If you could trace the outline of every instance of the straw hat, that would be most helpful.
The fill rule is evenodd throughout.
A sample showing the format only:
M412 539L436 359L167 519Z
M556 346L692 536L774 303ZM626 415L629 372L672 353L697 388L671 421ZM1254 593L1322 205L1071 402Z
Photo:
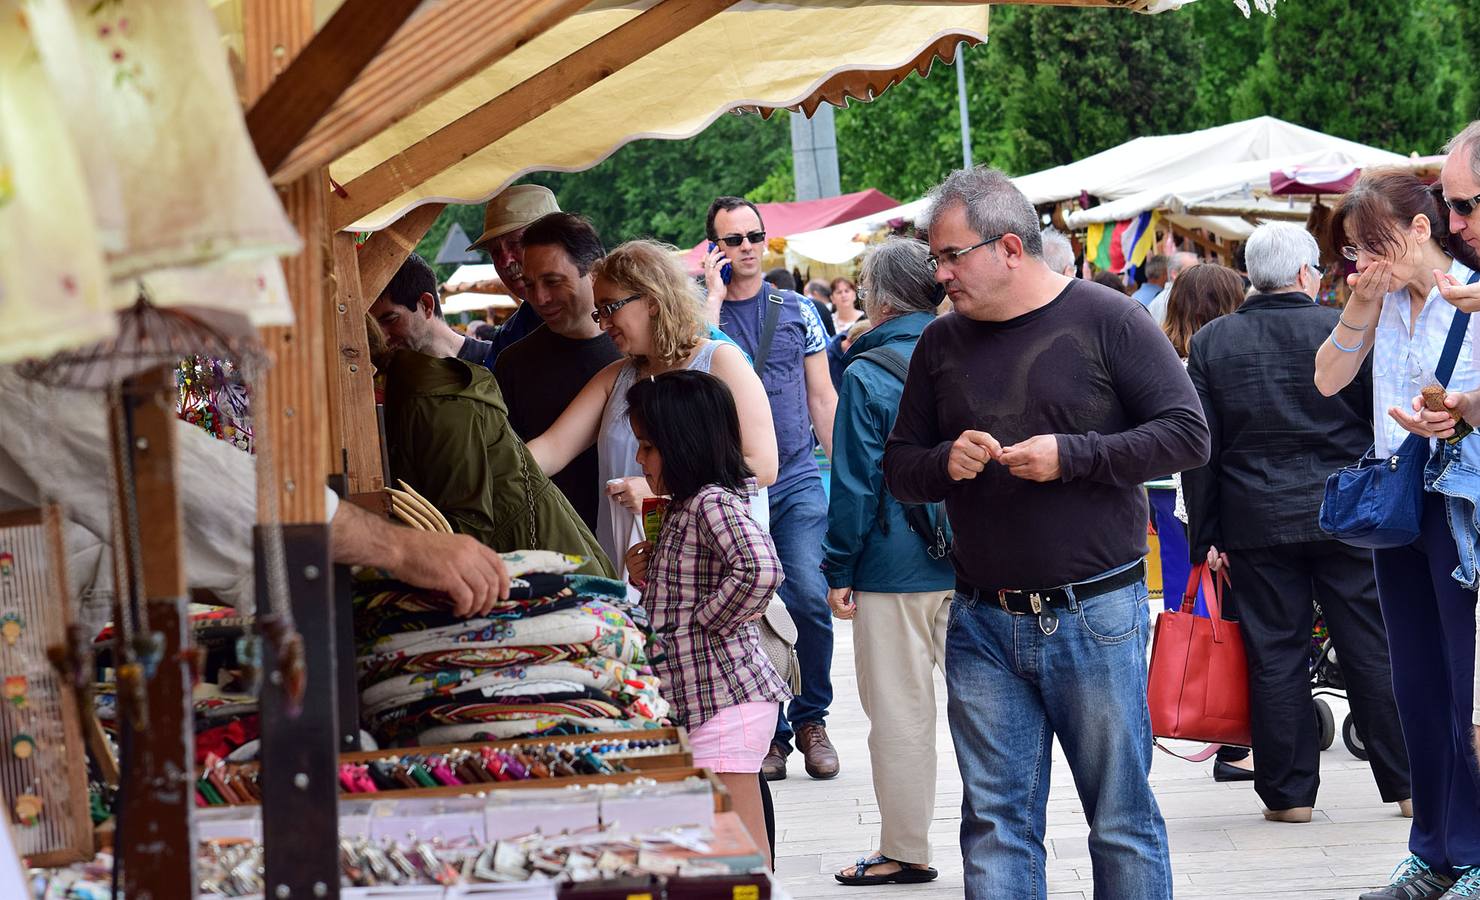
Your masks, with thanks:
M505 234L526 226L545 215L561 211L554 195L548 188L538 185L526 184L509 187L486 204L484 231L467 249L487 249L489 244Z

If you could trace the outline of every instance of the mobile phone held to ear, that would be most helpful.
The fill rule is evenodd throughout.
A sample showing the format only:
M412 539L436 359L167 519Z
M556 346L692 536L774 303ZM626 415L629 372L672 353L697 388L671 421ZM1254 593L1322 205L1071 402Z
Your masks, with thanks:
M726 261L720 266L720 271L722 282L727 285L731 282L732 274L732 266L730 262ZM716 242L711 241L708 245L708 252L712 252L719 248Z

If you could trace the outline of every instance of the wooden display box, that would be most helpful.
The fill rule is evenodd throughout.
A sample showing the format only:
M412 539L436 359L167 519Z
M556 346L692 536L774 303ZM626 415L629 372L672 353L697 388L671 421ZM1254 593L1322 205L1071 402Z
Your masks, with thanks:
M486 742L467 742L344 753L339 756L340 763L365 763L412 754L444 754L456 749L473 750L489 747L495 750L505 750L514 746L545 745L553 744L558 746L596 742L635 740L676 741L677 752L667 754L638 756L622 760L627 766L640 770L692 767L693 761L691 748L686 730L680 727L665 728L534 738L511 739ZM570 782L569 778L557 779L536 779L535 784L545 784L559 781Z
M635 740L668 740L677 742L678 752L634 757L622 761L636 771L603 775L583 775L501 782L484 782L444 786L403 789L364 794L340 792L341 798L365 799L384 798L437 798L469 796L497 790L546 789L599 784L625 784L643 778L659 782L673 782L699 776L708 780L714 793L716 811L727 811L732 808L730 797L717 777L709 770L694 767L688 736L683 728L669 727L636 731L435 745L346 753L339 756L340 763L368 763L411 754L443 754L456 749L477 750L486 747L504 751L515 745L548 744L564 745L604 741ZM253 772L259 764L249 763L234 767L239 771ZM257 805L253 802L227 805Z

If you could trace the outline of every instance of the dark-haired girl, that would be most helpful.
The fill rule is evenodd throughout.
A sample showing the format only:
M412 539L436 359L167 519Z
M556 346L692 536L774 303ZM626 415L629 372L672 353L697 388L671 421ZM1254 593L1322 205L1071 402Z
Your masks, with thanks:
M761 648L757 623L783 579L782 566L770 537L750 517L747 482L752 476L743 458L737 412L728 387L712 375L692 370L675 370L637 381L627 393L630 423L638 443L636 459L654 494L671 498L656 541L633 545L626 558L630 581L643 590L643 603L661 640L652 662L676 715L689 729L695 765L716 771L758 847L766 848L767 836L758 774L770 744L780 703L791 697L787 686Z
M1391 886L1361 895L1364 900L1413 900L1480 896L1480 778L1469 739L1473 697L1476 593L1454 580L1460 557L1446 517L1445 497L1425 492L1420 537L1407 547L1374 550L1375 573L1391 657L1393 687L1411 768L1413 820L1409 842L1410 856L1397 867ZM1457 310L1441 299L1435 272L1466 283L1472 271L1446 253L1447 213L1434 193L1410 173L1377 171L1364 174L1338 207L1331 221L1334 238L1357 271L1347 278L1353 292L1335 329L1317 353L1315 382L1321 392L1330 397L1351 381L1369 354L1372 358L1374 439L1377 456L1393 454L1411 431L1428 437L1438 431L1414 412L1413 399L1434 378ZM1474 352L1480 317L1470 318L1447 389L1461 393L1480 385Z

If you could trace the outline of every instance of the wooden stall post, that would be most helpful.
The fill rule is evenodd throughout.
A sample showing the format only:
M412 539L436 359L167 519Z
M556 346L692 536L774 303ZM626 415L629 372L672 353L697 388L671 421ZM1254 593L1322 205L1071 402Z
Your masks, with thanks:
M259 525L256 532L256 564L259 619L271 609L273 565L285 566L287 597L302 640L306 692L295 715L269 643L264 652L265 679L261 699L264 869L268 898L338 898L340 883L337 861L338 830L336 665L334 653L333 576L324 492L330 470L323 334L328 227L325 217L326 172L316 169L281 190L284 207L305 242L302 252L283 264L295 318L293 326L263 329L263 338L272 366L255 396L254 417L266 434L257 451L268 454L276 478L259 480ZM246 6L246 56L248 101L256 101L313 34L312 3L304 0L264 0Z
M137 559L141 570L130 580L142 586L150 632L162 640L157 667L144 682L148 714L148 727L134 728L127 743L129 779L117 834L124 895L142 900L193 897L196 889L193 773L194 763L191 682L187 651L186 584L181 537L182 517L176 492L175 425L176 389L173 367L161 367L125 380L119 407L114 408L115 470L118 474L119 503L126 516L124 539L130 564ZM119 685L119 725L127 729L138 714L131 691ZM116 585L115 624L122 625L132 584Z

